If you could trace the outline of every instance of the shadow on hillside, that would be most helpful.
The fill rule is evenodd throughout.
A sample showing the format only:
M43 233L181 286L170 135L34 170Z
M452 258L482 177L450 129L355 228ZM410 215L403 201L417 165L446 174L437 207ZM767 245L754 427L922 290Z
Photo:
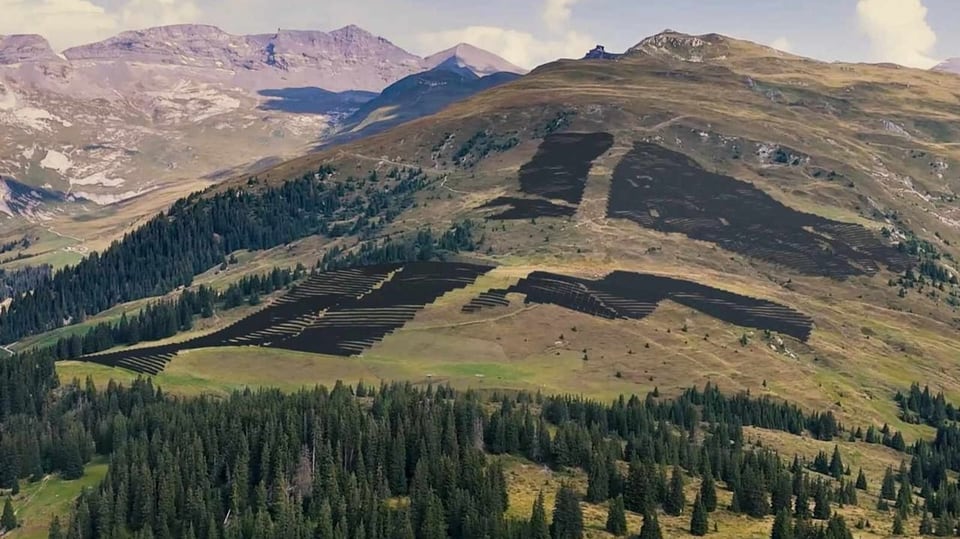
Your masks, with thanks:
M379 95L373 92L357 91L333 92L321 88L311 87L303 87L300 88L266 89L258 92L260 96L268 97L267 101L259 106L260 110L278 111L301 114L317 114L346 113L351 112Z

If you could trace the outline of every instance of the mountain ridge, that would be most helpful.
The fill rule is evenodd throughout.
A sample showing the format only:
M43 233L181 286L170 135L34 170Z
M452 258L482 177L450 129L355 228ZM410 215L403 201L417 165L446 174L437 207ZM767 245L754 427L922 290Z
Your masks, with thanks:
M157 188L194 190L199 182L229 170L247 170L247 165L294 156L322 140L347 116L390 84L433 68L427 61L353 24L329 31L279 29L272 33L234 35L212 25L182 24L127 31L98 42L73 47L58 55L41 35L0 36L0 173L36 187L75 195L98 207L137 197ZM450 69L471 69L468 55L486 61L478 70L506 62L476 48L455 47L430 58L447 61Z
M958 74L960 74L960 57L948 59L934 67L933 70L943 71Z

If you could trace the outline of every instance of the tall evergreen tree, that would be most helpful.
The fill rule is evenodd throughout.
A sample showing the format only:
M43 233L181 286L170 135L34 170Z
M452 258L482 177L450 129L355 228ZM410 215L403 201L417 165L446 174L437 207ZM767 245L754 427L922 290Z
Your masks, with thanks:
M600 454L595 454L591 460L591 464L588 474L588 483L586 496L586 500L591 503L600 503L608 499L609 493L609 483L608 468L606 460Z
M891 467L888 467L885 472L882 482L880 494L880 497L887 500L895 500L897 494L894 473Z
M584 529L582 512L576 492L569 485L562 485L556 498L551 527L551 538L556 539L582 539Z
M709 526L708 519L708 514L702 502L702 500L698 493L694 503L690 526L690 533L695 536L703 536L707 534Z
M61 528L61 524L60 519L58 515L54 515L53 519L52 519L48 529L48 539L64 539L64 534Z
M704 476L701 484L699 493L705 509L710 513L714 512L717 508L717 499L715 481L711 473L707 472Z
M627 534L627 526L624 502L623 496L621 494L611 501L605 528L608 532L616 536L621 536Z
M639 513L644 513L652 506L651 495L651 479L647 475L644 467L639 460L634 459L630 462L626 481L624 487L624 500L626 509Z
M18 523L12 504L11 499L8 497L5 501L3 508L2 515L0 518L0 529L10 532L11 531L18 527Z
M834 451L829 464L829 474L836 479L840 479L844 472L845 468L843 464L842 457L838 445L835 445Z
M898 511L896 514L895 512L891 533L895 536L900 536L904 535L905 531L903 517Z
M862 468L859 471L856 481L856 489L863 491L866 491L868 487L867 480Z
M832 514L829 501L827 489L825 485L821 485L815 489L815 501L813 513L813 518L820 520L828 520Z
M540 491L535 502L530 519L530 535L531 539L550 539L550 530L546 515L544 497L543 491Z
M679 466L674 466L672 472L668 491L664 503L664 509L667 514L674 516L679 516L683 511L686 504L683 473Z
M788 511L781 510L776 515L771 533L771 539L794 539L795 535L794 534L793 522Z
M656 512L652 510L650 510L644 513L643 521L640 532L636 539L663 539L662 532L658 520Z

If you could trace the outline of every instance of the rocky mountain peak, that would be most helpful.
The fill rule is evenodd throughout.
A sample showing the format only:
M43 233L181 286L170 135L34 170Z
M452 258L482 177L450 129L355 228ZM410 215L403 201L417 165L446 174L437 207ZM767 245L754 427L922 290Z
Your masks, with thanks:
M726 53L727 38L718 34L691 35L668 29L645 39L627 51L627 54L645 54L662 57L668 57L689 62L701 62L716 58L723 57Z
M426 65L429 69L444 68L459 71L465 69L480 77L500 72L506 72L520 74L526 74L527 70L513 64L501 57L487 51L466 43L460 43L452 47L429 56L425 59Z
M150 28L124 32L100 42L74 47L63 52L69 60L122 60L145 63L204 66L214 66L227 63L248 52L249 48L242 37L231 35L214 26L194 24L184 24Z
M941 71L949 72L953 73L960 74L960 57L948 59L935 67L934 66L934 70Z
M28 62L60 60L59 56L55 53L46 39L39 35L31 34L21 34L19 35L0 35L0 65L7 65Z

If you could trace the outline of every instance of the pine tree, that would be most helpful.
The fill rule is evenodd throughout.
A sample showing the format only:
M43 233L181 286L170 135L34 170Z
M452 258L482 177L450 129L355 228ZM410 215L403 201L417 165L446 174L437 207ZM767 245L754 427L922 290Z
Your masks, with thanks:
M639 513L645 513L652 504L651 499L651 491L650 481L645 472L644 467L638 460L634 460L630 463L626 482L624 486L624 500L626 509Z
M782 473L774 483L771 495L771 509L774 514L778 513L782 510L790 510L792 503L792 483L789 475Z
M892 535L897 536L902 536L905 532L903 518L898 511L894 516L893 524L892 529Z
M627 534L627 524L623 496L621 495L611 501L605 528L608 532L616 536L621 536Z
M690 533L695 536L702 536L706 535L709 528L707 512L702 502L700 495L698 494L695 500L691 520L690 529Z
M8 497L4 504L2 515L0 518L0 529L4 530L8 532L18 527L18 523L12 505L11 499Z
M588 484L586 496L587 501L593 503L600 503L608 499L609 491L609 480L607 463L599 454L595 454L591 460L591 465L588 474Z
M544 496L542 490L538 495L532 511L530 522L530 535L531 539L550 539L550 531L546 516L544 502Z
M567 485L563 485L557 494L551 527L551 538L556 539L582 539L584 529L582 512L576 492Z
M446 539L447 535L443 504L436 494L431 492L427 501L423 518L420 528L420 532L417 537L423 539Z
M682 513L686 503L684 488L684 481L681 469L677 466L674 466L672 473L666 498L664 501L664 509L667 514L674 516L678 516Z
M771 539L794 539L794 534L793 523L789 513L789 512L782 510L776 515L771 534Z
M637 539L663 539L662 532L655 511L650 510L644 513L643 523Z
M888 500L895 500L897 495L894 473L891 467L888 467L883 478L880 495L881 498Z
M828 520L831 515L831 510L827 493L827 489L825 485L821 485L816 489L815 496L815 503L813 513L813 518L820 520Z
M740 483L740 489L735 492L740 509L743 512L754 518L761 518L769 514L770 510L766 489L757 473L753 468L748 466L743 472Z
M929 513L925 512L919 526L919 534L924 536L928 535L932 535L934 530L934 526Z
M717 507L717 498L714 478L709 472L704 475L699 492L701 498L704 506L708 513L711 513L715 511Z
M856 481L856 489L866 491L868 487L867 484L867 480L862 468L859 471Z
M48 532L48 539L64 539L64 535L61 526L60 520L58 515L54 515L49 527Z
M835 445L833 454L829 464L829 472L832 477L839 480L842 476L844 472L844 467L839 449L839 446Z
M953 536L955 531L955 524L953 518L951 518L950 514L944 511L936 523L934 531L934 535L941 537Z

